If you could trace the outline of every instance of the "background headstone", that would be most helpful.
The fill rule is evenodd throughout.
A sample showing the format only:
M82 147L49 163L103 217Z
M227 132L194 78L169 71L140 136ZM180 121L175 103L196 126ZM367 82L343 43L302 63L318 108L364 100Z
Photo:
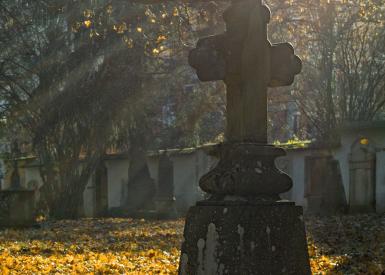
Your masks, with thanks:
M146 156L144 152L133 153L132 156L136 156L136 158L130 161L129 174L129 179L127 191L127 208L130 213L133 213L139 210L147 210L154 209L154 197L156 193L155 182L151 177L147 163ZM138 148L137 150L142 150ZM133 150L136 150L134 147Z
M331 215L339 213L344 213L347 209L347 205L344 188L341 177L339 163L331 156L328 155L324 156L309 156L305 158L305 171L306 191L305 195L307 199L307 211L314 214Z
M160 218L173 218L177 217L177 213L176 209L174 193L174 166L172 161L168 155L166 150L160 156L159 160L158 171L158 185L157 194L155 199L156 209Z
M27 227L36 225L35 218L35 194L34 190L25 190L21 189L19 190L4 190L0 191L0 227Z

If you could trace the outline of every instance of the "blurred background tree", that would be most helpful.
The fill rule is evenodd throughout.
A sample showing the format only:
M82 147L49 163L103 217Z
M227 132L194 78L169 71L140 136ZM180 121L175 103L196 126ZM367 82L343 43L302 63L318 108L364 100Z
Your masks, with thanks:
M125 1L36 1L23 0L19 1L3 1L1 5L1 46L5 49L0 58L0 86L2 114L9 138L30 145L25 151L38 157L42 165L41 172L45 183L41 190L47 208L53 217L77 217L77 209L82 202L82 194L89 177L107 151L126 151L133 147L142 149L133 151L143 154L147 149L158 149L165 146L193 146L200 142L198 131L200 120L214 109L218 100L211 99L218 94L212 86L196 93L185 87L185 79L191 78L190 68L185 63L186 52L193 43L195 30L201 20L206 21L202 3L195 6L177 3L150 5ZM133 154L132 159L145 159ZM164 135L167 130L173 134ZM223 129L219 126L218 133Z
M303 138L314 138L326 144L334 144L339 142L339 129L345 123L355 121L368 121L383 118L385 98L385 27L385 2L376 0L365 1L355 0L298 0L276 1L269 1L274 16L270 27L270 31L274 41L292 41L296 50L303 61L303 72L298 76L295 87L287 90L297 107L308 127L301 127L305 132L300 133Z

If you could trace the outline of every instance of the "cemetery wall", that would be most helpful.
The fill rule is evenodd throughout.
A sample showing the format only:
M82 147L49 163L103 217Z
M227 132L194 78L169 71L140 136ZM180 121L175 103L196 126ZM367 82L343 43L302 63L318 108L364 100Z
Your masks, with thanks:
M349 125L342 131L341 137L341 147L334 151L335 158L339 161L342 176L347 199L348 203L350 199L350 188L355 179L351 178L350 163L350 159L352 152L353 146L361 141L367 140L368 144L367 143L368 150L373 150L375 161L374 169L375 173L374 178L375 197L376 209L377 212L385 212L385 160L384 156L385 148L385 122L372 122L370 123L357 123ZM369 178L362 175L361 179L357 179L363 184L367 184L363 178Z
M182 213L186 212L189 207L195 204L196 201L203 199L203 194L200 190L199 185L199 180L205 173L209 171L211 164L216 161L209 156L202 150L199 149L190 154L178 155L173 155L171 158L174 164L174 194L176 199L177 209Z
M345 129L341 139L341 147L334 151L335 158L340 162L341 172L348 201L349 199L349 184L350 180L349 169L349 157L353 144L361 139L366 138L368 139L369 143L373 145L375 150L378 151L384 150L385 146L385 129L378 128L372 129Z
M149 156L147 158L147 163L149 170L151 178L155 181L155 184L157 188L158 186L158 166L159 162L157 157L153 157Z
M276 161L277 167L286 173L292 178L293 182L293 188L285 194L282 194L282 198L294 201L299 205L306 207L306 200L304 196L305 184L304 172L305 166L305 162L304 160L305 156L312 153L308 150L287 150L287 156L279 157Z
M105 160L105 164L107 168L108 190L108 208L118 208L122 206L125 198L126 191L126 187L128 183L128 179L129 175L128 174L129 162L128 158L116 158L118 159Z
M95 203L96 199L95 192L95 187L92 176L88 181L87 185L83 193L83 212L82 214L86 217L95 217L96 215L96 208Z
M352 127L343 130L342 135L341 145L329 151L318 148L307 148L287 149L287 156L281 157L276 160L277 166L291 176L293 180L293 188L288 192L282 195L283 198L295 201L297 205L301 205L308 211L310 198L317 198L311 192L312 184L319 184L322 191L328 185L338 185L339 180L343 186L342 191L345 196L348 203L351 197L350 190L351 184L366 185L364 172L359 171L357 179L352 179L351 164L350 159L354 145L366 138L369 145L373 148L375 160L374 164L375 174L373 185L375 189L375 207L377 212L385 212L385 126L377 125L365 127L359 129ZM168 150L169 154L174 166L174 192L177 210L182 214L198 200L203 199L204 195L199 188L199 178L218 162L216 158L207 154L207 150L202 148L196 149ZM129 174L129 161L127 155L109 155L104 162L107 169L107 193L109 210L123 206L127 195L127 187ZM41 178L37 161L29 159L19 161L19 171L22 187L39 189L43 183ZM88 217L93 217L97 215L95 178L94 174L89 180L83 195L84 201L83 214ZM310 162L330 155L332 160L337 160L338 174L331 177L326 177L329 167L316 166L314 170L309 169ZM158 184L158 168L160 152L149 154L147 160L151 176ZM7 189L10 185L10 175L13 169L9 169L5 175L2 185L2 189ZM356 194L355 200L365 200ZM37 199L40 192L36 192ZM337 191L327 191L333 193Z
M293 188L287 193L283 194L283 198L292 200L304 207L306 211L308 207L309 194L305 194L307 189L311 183L311 177L306 174L306 166L307 158L314 158L331 155L333 159L338 160L339 172L342 179L334 178L335 182L325 182L326 177L325 172L320 171L312 178L319 178L319 181L324 187L329 184L336 185L342 182L344 194L348 204L351 198L350 189L353 184L364 186L372 184L374 186L375 208L376 212L385 212L385 125L382 121L372 123L362 123L348 126L341 131L341 142L340 146L334 148L329 151L315 148L300 149L287 149L287 156L277 159L277 166L292 177L293 181ZM362 145L362 151L374 151L373 183L368 182L371 178L363 171L358 171L361 173L355 174L351 171L352 165L350 161L353 153L353 147L359 142L368 143ZM364 201L369 199L363 197L366 194L358 192L357 196L354 200Z
M379 151L381 152L377 152L376 157L377 157L376 168L376 173L377 171L376 178L376 211L380 213L384 213L385 211L385 151Z

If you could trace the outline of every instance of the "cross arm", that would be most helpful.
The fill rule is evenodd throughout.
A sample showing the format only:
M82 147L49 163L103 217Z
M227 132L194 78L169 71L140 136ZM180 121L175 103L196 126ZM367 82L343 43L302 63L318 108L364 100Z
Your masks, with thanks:
M189 64L196 70L198 78L202 81L207 81L224 80L226 72L226 68L225 59L223 55L222 48L225 41L225 34L211 36L200 39L197 44L196 48L190 51L188 59Z
M271 48L271 81L270 79L269 87L289 86L293 83L295 75L300 73L302 68L302 63L300 58L296 55L295 55L293 46L289 43L279 43L277 44L273 44Z

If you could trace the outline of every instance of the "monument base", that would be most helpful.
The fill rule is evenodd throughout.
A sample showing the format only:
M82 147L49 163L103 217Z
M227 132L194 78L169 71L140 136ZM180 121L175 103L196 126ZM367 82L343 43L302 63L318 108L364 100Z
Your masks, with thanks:
M181 254L179 270L180 275L240 274L311 274L302 211L302 207L296 206L291 202L266 202L254 203L238 201L228 201L216 202L204 201L198 203L197 206L191 207L187 215Z

